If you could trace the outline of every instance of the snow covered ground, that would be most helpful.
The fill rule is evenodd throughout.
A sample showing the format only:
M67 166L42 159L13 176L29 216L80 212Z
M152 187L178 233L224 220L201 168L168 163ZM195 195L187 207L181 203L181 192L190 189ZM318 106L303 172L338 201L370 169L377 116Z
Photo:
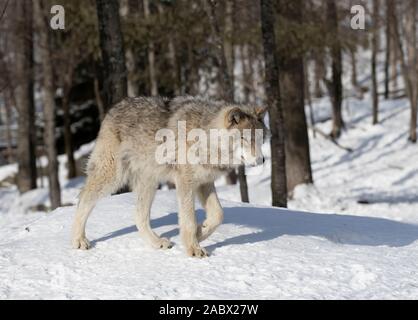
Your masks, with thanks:
M159 191L153 207L152 222L156 232L170 238L176 245L168 251L151 250L139 237L133 222L134 198L132 193L108 197L99 202L90 219L87 228L88 235L94 246L89 252L72 250L70 244L70 228L74 211L74 206L60 208L52 213L30 212L25 214L21 212L37 203L47 203L47 191L43 188L18 198L15 188L0 188L0 298L47 299L107 299L136 298L159 299L224 298L269 299L308 298L321 299L418 298L418 148L407 141L409 109L406 100L386 101L381 104L381 124L371 127L370 104L367 97L361 101L350 98L345 108L347 130L339 141L342 146L352 148L352 153L342 149L320 136L310 139L315 186L298 186L288 210L269 207L270 199L269 160L261 175L248 176L251 205L240 204L238 186L226 186L219 182L218 188L225 210L225 222L204 244L211 256L201 260L189 258L185 255L178 235L177 208L174 191ZM84 179L64 181L64 203L74 203ZM329 103L326 99L315 102L314 107L318 114L329 112ZM328 132L331 123L327 121L317 125L322 130ZM201 221L205 213L199 209L198 217ZM88 145L84 151L92 149Z
M68 228L74 208L62 208L29 224L2 231L0 263L1 298L116 299L122 298L175 299L206 298L268 298L418 298L417 263L417 252L418 226L386 219L370 217L360 217L347 214L320 214L261 207L246 206L235 202L223 201L226 213L225 222L213 236L204 243L211 254L210 258L200 260L185 257L179 240L177 222L175 197L171 191L160 191L153 209L153 226L156 231L171 238L176 245L170 250L160 252L150 248L139 238L131 216L135 203L131 193L107 198L101 201L89 223L88 232L94 246L91 251L78 251L70 249ZM198 211L200 220L204 212Z

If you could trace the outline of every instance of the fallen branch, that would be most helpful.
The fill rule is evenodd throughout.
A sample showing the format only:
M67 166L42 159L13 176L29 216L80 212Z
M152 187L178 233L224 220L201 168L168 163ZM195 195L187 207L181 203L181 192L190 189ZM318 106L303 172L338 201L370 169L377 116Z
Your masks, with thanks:
M325 133L321 130L318 128L313 128L314 131L322 136L326 139L330 141L338 147L348 152L353 152L353 149L349 148L350 147L345 147L338 143L338 141L329 135Z

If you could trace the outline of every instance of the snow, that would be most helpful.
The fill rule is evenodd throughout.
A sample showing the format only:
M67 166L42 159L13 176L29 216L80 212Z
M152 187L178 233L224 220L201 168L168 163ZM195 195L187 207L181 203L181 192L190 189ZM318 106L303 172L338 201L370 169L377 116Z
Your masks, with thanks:
M6 179L8 177L12 176L17 173L18 168L16 164L8 164L10 165L5 165L0 167L0 181L2 181Z

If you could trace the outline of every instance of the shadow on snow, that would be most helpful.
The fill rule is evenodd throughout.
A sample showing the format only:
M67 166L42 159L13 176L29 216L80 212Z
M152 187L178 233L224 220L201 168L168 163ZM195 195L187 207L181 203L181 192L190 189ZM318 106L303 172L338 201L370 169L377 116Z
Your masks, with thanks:
M211 252L219 247L261 242L271 240L284 235L305 236L311 236L320 237L334 243L346 245L379 246L399 247L408 245L418 239L418 226L381 218L335 214L325 214L289 211L285 209L271 208L236 207L224 207L225 215L224 224L229 224L254 228L251 232L231 237L208 247ZM122 236L131 233L137 232L137 226L133 225L115 231L93 241L93 244ZM157 228L163 226L177 224L177 213L173 212L153 220L152 227ZM175 228L161 235L165 237L172 237L178 235L180 229ZM198 221L202 221L204 217L204 210L197 210Z

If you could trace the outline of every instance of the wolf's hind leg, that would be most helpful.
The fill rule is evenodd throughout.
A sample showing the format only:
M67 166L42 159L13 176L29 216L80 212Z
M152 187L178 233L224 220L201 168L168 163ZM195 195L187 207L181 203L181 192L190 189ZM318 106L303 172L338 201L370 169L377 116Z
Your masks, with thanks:
M156 191L157 187L157 183L149 183L153 180L144 181L147 179L142 178L139 182L138 180L135 187L135 191L137 194L137 206L135 214L135 220L140 236L152 246L155 248L167 249L172 247L172 243L166 238L159 237L156 233L152 230L150 222L150 212L152 204Z
M102 172L101 175L95 175L87 177L87 182L80 195L80 199L77 208L75 219L73 225L72 244L74 249L89 249L90 244L85 235L85 229L88 218L95 205L100 198L109 194L116 190L118 188L114 186L114 183L111 178L111 175L108 171L105 178Z
M214 184L213 183L209 183L200 186L197 191L198 196L201 203L206 212L206 219L202 224L198 226L197 236L199 242L203 241L210 236L223 221L223 210L219 201Z
M97 142L94 150L88 164L86 184L81 192L73 225L72 234L72 244L73 248L86 250L91 246L85 235L85 229L88 218L95 205L100 198L110 194L118 189L122 183L122 174L118 170L117 158L116 154L118 146L118 142L115 137L106 132L104 132Z
M99 198L99 195L95 187L93 182L88 181L82 191L80 197L75 217L73 224L72 233L72 245L74 249L79 249L86 250L90 248L90 243L86 237L85 232L86 223L88 218L96 203Z

